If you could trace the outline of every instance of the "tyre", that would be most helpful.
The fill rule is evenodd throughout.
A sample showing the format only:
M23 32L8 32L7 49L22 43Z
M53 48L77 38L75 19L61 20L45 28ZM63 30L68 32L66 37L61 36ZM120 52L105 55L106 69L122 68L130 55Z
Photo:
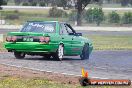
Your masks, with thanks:
M51 55L49 54L45 55L44 54L44 58L49 59L51 58Z
M84 77L83 77L79 79L79 81L82 87L83 86L88 86L90 83L89 79Z
M89 59L89 45L87 44L85 44L83 48L82 52L80 56L81 60L88 59Z
M60 44L56 52L56 53L53 54L53 58L59 61L61 61L63 59L64 53L64 49L63 44Z
M23 59L25 57L25 53L19 52L14 52L14 56L18 59Z

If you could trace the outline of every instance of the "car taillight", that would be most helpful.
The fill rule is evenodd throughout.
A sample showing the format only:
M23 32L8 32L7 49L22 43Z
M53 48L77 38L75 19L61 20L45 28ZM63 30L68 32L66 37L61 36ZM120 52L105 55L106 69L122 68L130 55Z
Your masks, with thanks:
M10 42L12 38L10 37L12 36L7 36L6 39L7 42Z
M17 37L15 36L7 36L6 39L7 42L15 42L17 39Z
M50 39L50 37L40 37L39 40L40 38L40 43L49 43Z
M17 37L16 36L12 36L12 40L14 43L17 39Z

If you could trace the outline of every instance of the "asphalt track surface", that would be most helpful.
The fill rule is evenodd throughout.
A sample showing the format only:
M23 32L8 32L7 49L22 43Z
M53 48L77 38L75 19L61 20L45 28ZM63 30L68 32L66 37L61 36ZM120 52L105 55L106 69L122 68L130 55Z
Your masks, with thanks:
M26 68L35 70L44 71L59 73L61 73L71 75L81 75L81 68L84 67L89 73L89 77L96 78L104 78L121 79L131 79L132 81L132 51L94 51L91 55L89 60L80 60L80 57L78 56L67 57L66 55L63 60L64 61L58 61L51 59L46 59L40 56L26 56L26 58L24 59L15 59L15 56L14 58L13 53L0 53L0 64L8 65L13 66Z
M40 56L26 56L26 58L21 60L15 58L12 53L0 53L0 64L10 65L11 66L22 67L35 70L44 71L61 73L65 74L74 75L81 75L81 68L83 67L89 72L89 76L91 77L98 78L104 78L121 79L131 79L132 81L132 51L128 51L128 50L126 51L93 51L93 53L91 55L89 60L80 60L80 57L78 56L66 57L65 56L63 61L56 61L52 59L45 59ZM98 31L79 31L77 32L82 32L85 36L85 34L90 35L121 35L125 36L132 35L132 32L126 32L128 31L122 32L116 32ZM17 30L12 30L8 29L4 30L0 29L0 34L6 34L7 32L14 31L19 31Z

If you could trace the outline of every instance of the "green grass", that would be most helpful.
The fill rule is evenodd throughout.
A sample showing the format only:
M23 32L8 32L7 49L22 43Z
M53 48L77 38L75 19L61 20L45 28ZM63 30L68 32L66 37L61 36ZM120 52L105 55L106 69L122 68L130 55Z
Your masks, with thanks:
M89 38L93 41L94 50L132 50L132 38L131 40L132 36L110 36L106 35L108 36L98 35L91 35L87 36L89 35L85 36Z
M73 85L63 84L53 82L48 80L49 79L39 78L27 78L29 79L25 78L12 77L8 76L10 77L4 77L1 79L0 80L0 88L75 88Z
M4 43L0 43L0 52L3 52L7 50L4 48Z
M49 81L48 79L40 78L24 78L14 77L7 75L2 77L1 76L0 83L0 88L132 88L129 86L121 86L123 87L119 86L92 86L82 87L78 84L75 85L67 84L55 83L57 82Z

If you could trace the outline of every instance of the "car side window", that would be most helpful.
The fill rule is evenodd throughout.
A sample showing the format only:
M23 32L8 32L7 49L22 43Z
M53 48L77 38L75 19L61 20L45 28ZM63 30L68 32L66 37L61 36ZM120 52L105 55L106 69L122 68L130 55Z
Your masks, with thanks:
M68 33L69 35L69 33L73 33L72 29L66 25L66 29Z
M60 24L60 34L63 35L68 35L67 29L65 25L64 24Z

